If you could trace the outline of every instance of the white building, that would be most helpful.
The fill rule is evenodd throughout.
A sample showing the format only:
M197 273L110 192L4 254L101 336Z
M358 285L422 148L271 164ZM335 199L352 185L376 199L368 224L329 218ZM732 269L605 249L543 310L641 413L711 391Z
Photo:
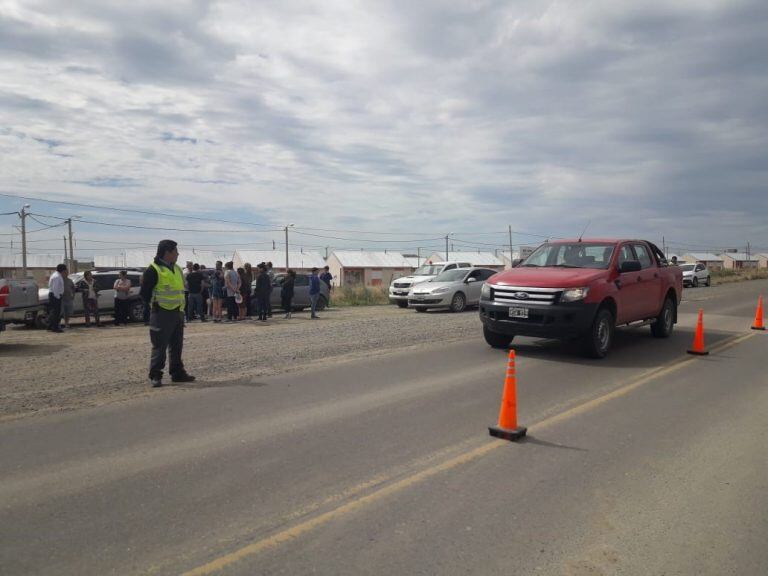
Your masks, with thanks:
M334 278L334 285L341 286L352 286L356 285L373 286L388 286L394 278L405 276L412 272L411 262L405 259L400 253L394 252L364 251L353 251L335 251L330 254L327 261L330 271Z
M285 271L286 253L284 250L243 250L237 249L231 259L234 264L235 268L242 267L245 263L249 263L255 268L260 262L272 262L274 271ZM317 252L311 251L288 251L288 267L298 272L305 272L309 271L314 267L321 269L327 264L322 256Z
M34 278L37 283L41 285L46 282L55 269L57 265L65 262L61 255L35 254L27 254L27 276ZM21 254L0 254L0 278L22 278L23 268L23 259Z

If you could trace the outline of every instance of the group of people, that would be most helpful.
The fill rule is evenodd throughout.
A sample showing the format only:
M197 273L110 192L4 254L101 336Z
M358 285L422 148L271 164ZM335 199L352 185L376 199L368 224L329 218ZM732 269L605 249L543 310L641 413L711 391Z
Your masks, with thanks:
M207 316L212 317L214 322L235 322L254 317L263 322L273 315L272 302L275 274L272 262L263 262L257 265L255 270L249 262L236 269L231 261L224 263L217 261L215 269L209 270L203 265L187 261L183 274L184 281L186 320L189 322L198 318L201 322L207 321ZM311 318L317 318L316 309L318 299L321 291L319 282L325 282L330 290L332 277L326 265L323 273L318 276L318 268L313 268L309 281ZM280 302L286 318L290 318L292 313L296 273L289 268L280 285Z
M76 285L69 275L69 270L65 264L59 264L49 280L48 307L48 330L54 332L60 332L71 327L70 320L74 313L74 304L77 293L81 295L86 326L92 325L91 317L97 327L103 326L100 320L99 306L98 299L100 294L91 271L86 271L80 281ZM114 325L127 325L130 317L130 295L131 283L126 271L121 271L113 286L115 292L114 305Z

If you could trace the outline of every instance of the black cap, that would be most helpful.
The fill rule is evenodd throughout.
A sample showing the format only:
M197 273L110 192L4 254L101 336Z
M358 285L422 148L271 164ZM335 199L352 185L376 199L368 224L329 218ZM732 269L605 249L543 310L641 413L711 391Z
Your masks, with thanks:
M163 239L158 244L156 258L163 258L167 252L171 251L176 248L178 244L174 241L169 239Z

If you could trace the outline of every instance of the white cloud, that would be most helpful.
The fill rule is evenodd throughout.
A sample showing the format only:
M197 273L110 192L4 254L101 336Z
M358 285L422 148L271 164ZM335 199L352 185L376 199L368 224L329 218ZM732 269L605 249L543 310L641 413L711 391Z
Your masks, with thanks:
M101 2L0 2L0 190L177 211L251 213L280 226L289 221L306 226L436 233L504 230L509 223L518 229L561 235L577 234L590 218L594 232L659 237L672 225L675 234L694 242L729 243L750 236L763 245L768 204L765 199L768 77L764 60L768 11L761 2L707 1L667 2L473 2L454 5L438 2ZM701 227L701 218L713 219L712 226Z

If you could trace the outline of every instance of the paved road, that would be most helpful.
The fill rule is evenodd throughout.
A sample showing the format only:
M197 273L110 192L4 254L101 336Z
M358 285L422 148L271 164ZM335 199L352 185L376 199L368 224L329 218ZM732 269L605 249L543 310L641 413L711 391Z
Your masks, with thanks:
M768 335L749 330L758 292L768 293L767 281L687 291L676 332L669 341L652 340L647 329L620 331L614 353L604 361L584 360L574 347L533 339L517 340L520 418L529 428L529 439L515 445L490 438L486 432L498 412L506 355L477 339L396 352L364 361L345 362L309 373L188 388L189 393L0 424L0 573L5 574L526 574L712 574L765 575L768 561L768 447L768 379L764 370ZM709 357L686 356L698 307L705 308Z

